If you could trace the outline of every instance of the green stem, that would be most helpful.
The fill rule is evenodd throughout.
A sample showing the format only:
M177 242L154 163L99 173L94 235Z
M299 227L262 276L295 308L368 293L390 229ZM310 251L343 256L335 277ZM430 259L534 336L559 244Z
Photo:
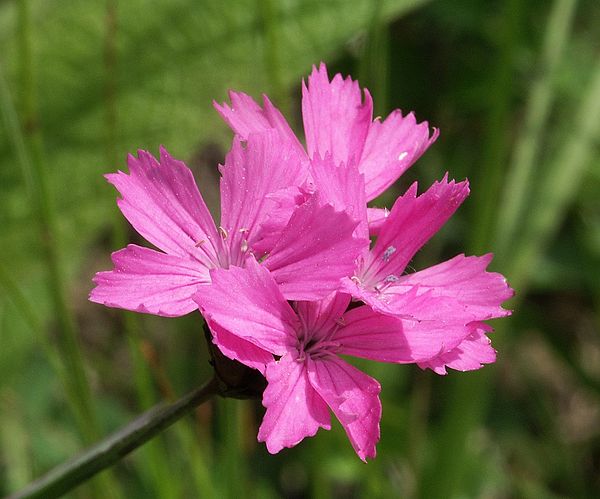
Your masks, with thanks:
M258 0L258 7L264 35L264 61L268 80L270 84L272 96L277 105L284 115L288 115L289 109L288 100L285 94L285 88L283 84L279 47L280 43L278 2L271 0Z
M140 416L123 428L72 460L59 466L21 491L11 495L6 499L28 499L39 498L50 499L59 497L96 474L121 460L125 456L167 428L210 398L218 393L218 383L214 377L203 386L191 392L172 404L160 404Z
M491 241L504 170L510 105L513 88L514 55L516 51L521 8L521 0L509 0L505 5L503 24L500 34L501 44L498 60L490 84L489 95L493 97L486 124L486 137L483 147L483 158L472 183L473 191L473 199L471 203L472 223L470 228L468 245L470 253L479 254L490 250L488 246Z
M21 0L19 4L20 41L22 58L23 114L23 131L19 125L12 130L16 148L19 152L24 176L30 186L34 211L38 225L48 273L48 282L58 323L57 334L62 358L69 381L69 390L76 415L79 428L85 441L92 442L99 433L98 426L92 406L91 393L77 340L77 335L72 315L67 305L64 287L64 272L61 266L56 236L57 232L57 221L50 193L48 177L43 158L41 133L36 109L34 77L31 44L31 23L28 2ZM3 108L14 109L9 95L3 95Z
M536 269L536 263L561 223L568 204L579 188L586 168L591 160L595 142L600 134L600 59L598 59L588 89L584 94L575 116L575 123L570 127L566 142L560 149L546 169L545 174L540 180L540 187L535 200L536 209L531 211L531 215L525 223L522 237L517 242L515 254L508 267L508 275L515 288L521 289L526 286L529 278Z
M515 146L512 164L504 188L503 202L499 206L495 251L499 256L504 257L515 238L520 220L524 214L527 201L533 189L535 161L552 104L554 100L556 74L570 31L575 10L576 0L555 0L546 27L538 76L531 89L525 114L524 126Z

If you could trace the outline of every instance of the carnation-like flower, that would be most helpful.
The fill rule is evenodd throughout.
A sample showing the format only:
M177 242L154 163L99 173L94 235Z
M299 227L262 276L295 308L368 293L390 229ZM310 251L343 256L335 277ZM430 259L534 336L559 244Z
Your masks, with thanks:
M361 90L357 82L348 77L344 79L337 73L330 82L325 64L321 63L318 69L314 66L307 85L302 84L302 112L306 142L306 151L278 109L264 95L262 108L249 96L240 92L229 92L231 105L214 103L216 108L235 133L246 139L253 132L276 129L284 141L293 144L298 154L312 159L330 156L335 164L356 164L360 173L364 174L366 200L371 201L397 180L427 149L438 138L438 129L430 136L428 122L417 123L414 113L403 115L400 110L394 110L383 122L380 118L372 119L373 106L370 94L365 88L363 101Z
M321 298L338 289L340 279L352 271L355 260L366 241L355 238L353 233L359 222L344 211L337 210L318 192L310 193L287 213L287 218L274 227L267 224L277 204L277 194L302 185L307 175L307 167L292 147L271 130L250 134L243 144L237 137L221 169L221 224L217 228L199 192L191 172L183 162L174 159L161 147L159 163L149 152L139 151L138 157L128 156L129 173L108 174L107 178L121 194L118 204L125 217L139 233L159 250L130 245L112 255L115 269L95 275L96 288L89 295L92 301L115 307L165 316L179 316L198 309L192 297L199 287L210 283L210 269L244 265L249 255L258 257L274 276L287 300L312 300ZM257 250L267 240L268 252Z

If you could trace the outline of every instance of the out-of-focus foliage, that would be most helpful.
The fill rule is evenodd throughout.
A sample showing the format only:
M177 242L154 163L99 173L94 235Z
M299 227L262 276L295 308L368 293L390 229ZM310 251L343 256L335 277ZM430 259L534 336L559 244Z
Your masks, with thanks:
M74 310L103 432L113 431L143 409L137 399L146 405L200 385L210 374L198 314L179 319L144 318L132 326L127 315L86 302L93 272L107 268L119 225L114 192L101 175L125 166L125 154L143 148L156 152L160 143L194 167L201 190L214 203L218 190L216 167L226 152L231 135L212 108L211 99L225 100L229 87L257 96L269 92L295 125L299 125L299 81L322 59L333 70L359 77L373 92L379 114L400 107L441 128L441 138L399 183L395 195L416 178L423 189L446 171L456 178L470 177L473 194L446 228L419 254L412 266L416 269L477 246L498 251L495 267L519 283L513 318L497 326L498 364L479 373L453 373L441 378L412 366L383 366L364 362L364 369L381 381L384 411L378 459L365 465L357 459L339 425L273 458L255 438L262 411L259 403L230 401L208 404L164 434L153 454L138 451L116 468L124 497L210 496L301 497L596 497L600 492L600 187L599 110L591 87L599 72L600 6L594 0L561 3L575 12L552 73L544 66L543 49L553 2L375 0L315 1L236 0L230 1L30 1L31 64L23 58L23 27L15 1L0 2L0 69L20 118L27 116L28 84L33 81L45 164L59 217L58 245L65 269L70 307ZM9 130L0 122L0 262L43 327L33 331L9 286L0 289L0 495L14 490L75 453L81 446L62 386L40 346L40 335L55 336L56 321L46 285L47 275L32 203ZM506 187L517 147L523 138L533 94L540 81L553 95L536 144L531 186L517 200ZM524 202L515 236L504 249L494 247L501 204ZM142 396L133 353L141 347L141 362L150 368L152 391ZM584 162L581 167L563 153L570 140ZM535 232L545 211L553 215L543 234ZM523 268L513 266L528 247L534 253ZM489 221L480 217L490 199L495 205ZM164 467L161 475L173 485L160 484L152 464ZM463 406L465 392L473 382L473 399ZM554 162L565 157L563 180ZM123 331L137 330L136 341ZM583 101L590 113L578 114Z

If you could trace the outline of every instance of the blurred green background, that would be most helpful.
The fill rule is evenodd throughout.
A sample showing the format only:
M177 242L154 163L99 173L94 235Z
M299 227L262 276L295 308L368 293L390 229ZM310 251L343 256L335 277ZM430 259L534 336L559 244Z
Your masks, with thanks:
M339 425L273 457L255 440L262 413L259 402L220 400L207 404L103 475L73 492L71 497L258 497L556 498L600 496L600 3L594 0L523 1L318 0L143 1L5 0L0 2L0 453L0 495L11 493L160 400L172 399L203 383L211 375L199 314L173 319L133 315L87 302L93 273L110 268L110 252L129 242L141 242L117 211L114 192L101 175L125 168L125 154L142 147L156 153L160 144L193 167L201 190L213 207L218 198L216 165L223 160L232 136L211 106L212 99L224 101L229 87L257 96L267 92L300 132L300 82L321 59L334 72L350 73L373 92L377 115L399 107L441 129L441 137L378 206L388 205L415 178L423 189L449 170L451 178L470 178L472 195L446 227L421 252L411 266L419 269L461 252L497 254L491 268L505 274L517 292L512 318L494 323L498 362L480 371L439 376L413 367L358 363L382 383L383 414L377 460L364 464L357 458Z

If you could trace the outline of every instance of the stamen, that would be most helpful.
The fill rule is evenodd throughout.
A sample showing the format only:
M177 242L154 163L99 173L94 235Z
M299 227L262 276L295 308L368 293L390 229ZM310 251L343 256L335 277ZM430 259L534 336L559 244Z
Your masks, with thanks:
M195 244L196 249L197 248L198 248L207 242L205 241L207 240L203 239L199 241Z
M333 321L340 326L342 326L342 327L346 325L344 317L343 316L338 318Z
M401 153L400 153L398 157L398 161L402 161L408 154L408 152L403 152Z
M384 280L384 282L389 283L397 282L401 279L397 276L392 274L390 275L388 275Z
M243 253L247 251L248 249L248 242L245 238L241 243L240 250Z
M396 248L393 246L389 246L384 252L382 256L382 258L384 262L388 262L393 254L396 252Z
M223 240L226 240L228 236L228 234L226 230L221 226L220 227L219 225L218 230Z

